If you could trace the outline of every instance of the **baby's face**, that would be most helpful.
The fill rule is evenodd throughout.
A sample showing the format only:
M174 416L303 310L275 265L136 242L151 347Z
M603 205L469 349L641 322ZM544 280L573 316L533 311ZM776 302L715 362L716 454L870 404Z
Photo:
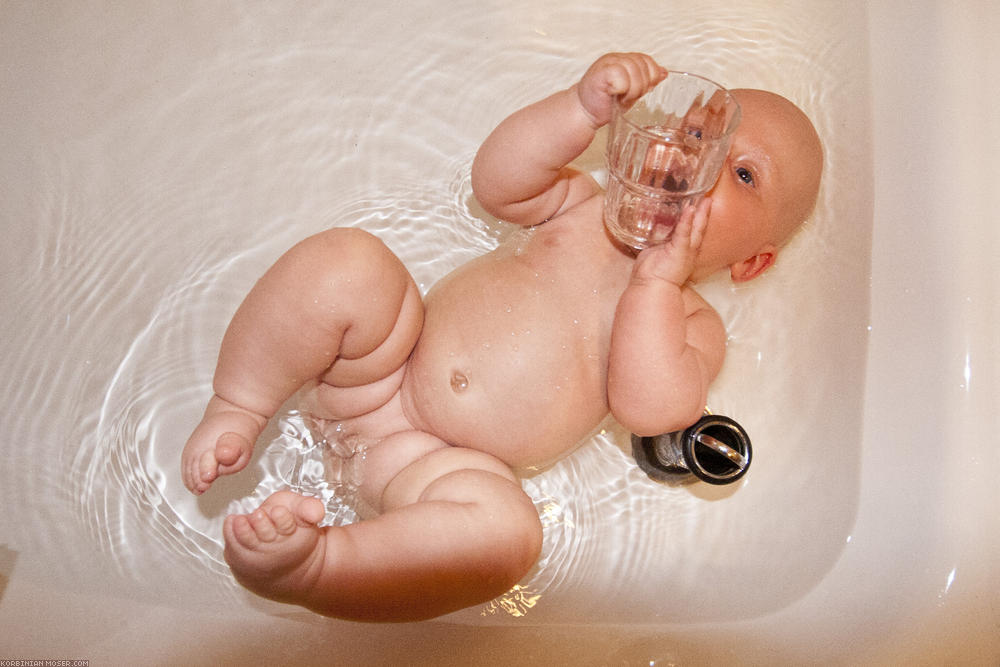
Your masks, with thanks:
M708 224L693 278L701 279L722 268L731 267L734 280L745 280L753 277L770 265L777 250L811 211L816 198L822 166L822 149L812 124L796 107L782 97L764 91L738 90L733 92L742 107L742 121L734 136L732 144L718 181L709 193L713 202ZM743 272L742 263L755 258L764 263L755 265L760 271Z

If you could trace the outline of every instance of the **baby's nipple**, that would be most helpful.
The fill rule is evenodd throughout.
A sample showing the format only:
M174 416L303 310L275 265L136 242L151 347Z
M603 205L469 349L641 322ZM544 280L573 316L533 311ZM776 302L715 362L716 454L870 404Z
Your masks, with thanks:
M452 388L456 393L460 393L468 389L469 383L467 376L456 370L452 375L450 383Z

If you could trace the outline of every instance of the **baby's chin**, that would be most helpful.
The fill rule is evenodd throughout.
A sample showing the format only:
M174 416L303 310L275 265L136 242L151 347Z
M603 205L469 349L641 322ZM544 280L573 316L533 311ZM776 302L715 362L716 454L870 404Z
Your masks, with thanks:
M695 268L692 272L689 282L696 284L708 282L713 282L730 279L728 266L715 266L707 264L701 265L696 264Z

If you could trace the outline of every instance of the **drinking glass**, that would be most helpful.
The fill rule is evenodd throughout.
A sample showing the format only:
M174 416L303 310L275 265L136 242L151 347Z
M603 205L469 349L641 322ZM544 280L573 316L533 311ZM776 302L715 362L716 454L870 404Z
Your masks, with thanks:
M696 204L715 183L727 155L733 133L739 123L741 111L737 102L727 90L706 78L683 72L670 72L666 79L645 95L630 109L624 109L619 99L615 104L609 130L606 159L609 172L608 186L605 198L604 222L611 235L624 245L637 251L668 240L684 207Z

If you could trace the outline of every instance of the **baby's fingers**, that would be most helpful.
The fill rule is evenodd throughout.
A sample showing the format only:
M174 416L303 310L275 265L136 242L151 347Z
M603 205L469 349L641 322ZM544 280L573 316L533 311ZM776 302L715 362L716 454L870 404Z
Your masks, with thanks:
M712 199L705 196L691 212L691 226L689 246L695 250L699 249L702 243L712 205Z
M683 207L671 236L670 245L674 247L679 251L696 250L701 246L711 205L711 199L705 198L696 204L688 204Z
M658 65L652 57L641 53L629 53L621 55L618 63L621 69L619 73L618 84L613 91L613 94L620 96L624 105L628 107L663 80L667 75L667 71Z
M666 77L667 71L662 68L648 55L636 53L611 53L601 57L590 67L581 80L578 92L583 107L590 116L595 126L599 127L610 120L612 106L615 99L621 99L626 107L630 106L640 97Z

